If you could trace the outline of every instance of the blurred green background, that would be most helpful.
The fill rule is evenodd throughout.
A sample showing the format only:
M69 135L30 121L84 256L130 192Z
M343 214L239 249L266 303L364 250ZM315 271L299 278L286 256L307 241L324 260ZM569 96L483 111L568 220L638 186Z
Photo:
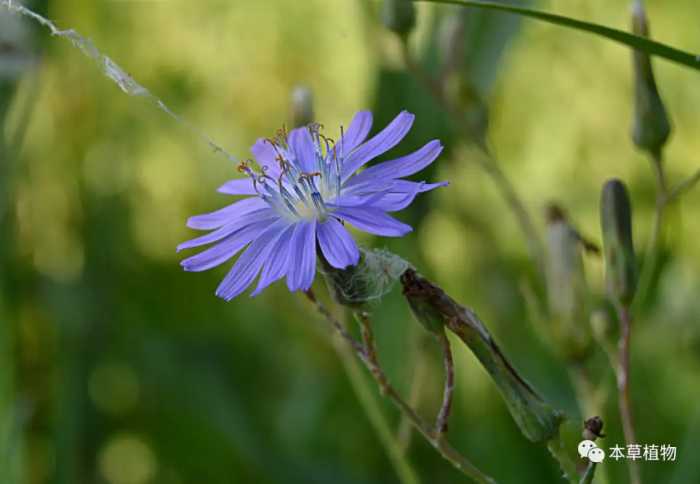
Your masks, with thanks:
M198 137L141 99L127 97L69 43L0 11L0 351L0 483L114 484L257 483L397 483L397 476L351 386L323 324L306 301L277 284L253 300L244 295L228 304L213 295L226 267L196 274L182 272L175 246L196 234L185 227L187 216L213 210L231 201L214 189L237 173L232 163L214 153ZM290 123L290 91L300 83L314 90L316 119L332 134L359 109L373 109L377 129L403 108L418 114L411 136L390 154L404 154L433 138L441 138L448 150L422 177L450 181L450 187L427 194L399 217L414 224L415 231L400 241L357 236L368 246L386 247L411 261L460 301L476 309L517 367L550 401L577 421L582 418L565 365L529 322L521 287L535 276L521 232L493 184L473 160L478 155L423 88L404 69L397 38L380 26L377 2L358 0L121 1L59 0L31 4L63 28L74 27L174 109L242 159L255 139ZM650 230L655 186L649 162L630 142L632 86L629 51L612 43L552 26L469 10L463 74L489 103L489 138L497 157L544 233L544 206L555 199L585 235L599 242L598 193L606 178L621 177L631 189L637 246L641 256ZM700 227L697 214L700 190L694 190L670 211L667 244L660 273L634 327L632 393L639 442L678 446L677 462L641 463L647 482L691 483L700 480L700 378ZM559 482L559 470L544 447L532 445L519 433L487 374L456 339L457 389L449 439L479 467L502 482ZM381 359L396 386L407 395L418 372L422 374L419 410L430 419L440 404L443 376L438 350L410 316L397 287L374 312ZM655 73L676 130L666 152L669 179L676 183L700 166L698 73L658 60ZM700 50L696 0L647 1L655 39L693 51ZM537 5L550 11L627 29L629 2L620 0L553 0ZM433 73L441 61L436 26L459 9L421 4L411 46ZM423 483L467 482L417 436L406 451ZM610 386L604 444L623 443L614 394L614 377L599 350L591 356L594 381ZM594 294L603 294L602 260L588 256L585 269ZM611 482L625 482L624 462L605 462ZM388 420L396 427L400 418L388 402L378 401Z

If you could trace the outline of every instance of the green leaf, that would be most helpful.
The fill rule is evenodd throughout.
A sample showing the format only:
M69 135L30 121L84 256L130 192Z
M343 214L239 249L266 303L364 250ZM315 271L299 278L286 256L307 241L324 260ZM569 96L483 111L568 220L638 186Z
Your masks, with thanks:
M496 10L536 19L549 23L566 27L594 34L633 48L695 69L700 71L700 55L695 55L655 41L620 30L601 25L528 8L502 4L494 2L473 0L412 0L440 4L448 4L467 7Z

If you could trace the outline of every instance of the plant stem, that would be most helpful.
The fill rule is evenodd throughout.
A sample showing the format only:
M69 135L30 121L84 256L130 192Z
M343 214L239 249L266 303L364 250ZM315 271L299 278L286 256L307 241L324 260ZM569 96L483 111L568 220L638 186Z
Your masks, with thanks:
M596 469L596 463L592 462L589 462L589 463L584 474L581 479L579 484L592 484Z
M438 341L441 347L443 355L443 359L445 370L445 379L443 399L442 405L439 412L436 420L435 431L439 439L448 432L448 422L451 410L455 376L454 375L454 363L449 340L443 330L436 335Z
M369 420L393 465L401 484L420 484L420 479L407 458L400 444L394 436L391 428L366 378L362 373L361 369L349 346L339 339L334 337L334 346L348 376L353 389Z
M665 210L668 200L667 192L668 192L666 179L661 152L653 155L651 160L654 171L657 189L656 192L656 203L650 238L648 245L647 254L643 263L640 278L639 286L635 298L635 302L642 303L647 297L652 284L657 267L661 248L661 236L663 227Z
M474 138L473 143L479 150L481 156L477 157L478 164L492 180L518 222L519 226L526 239L530 255L536 264L540 274L544 275L544 250L541 241L529 212L513 185L503 171L484 140ZM402 38L402 52L407 69L425 88L452 119L457 126L460 132L470 132L474 131L462 114L452 108L445 96L441 85L428 75L413 58L406 40Z
M700 169L687 179L677 185L669 192L666 200L668 204L672 203L687 191L700 181Z
M433 430L417 413L412 407L405 402L388 380L381 367L376 356L376 348L366 349L355 340L342 326L315 296L312 291L306 291L306 296L316 307L319 312L351 347L370 372L377 382L383 393L411 422L416 429L439 453L457 469L478 483L489 484L495 484L495 480L482 472L464 456L456 450L444 439L437 438ZM373 338L369 332L362 335L366 342L373 344ZM369 323L368 317L365 321ZM362 318L359 319L362 325Z
M413 326L413 333L416 340L412 358L410 358L413 368L413 373L411 379L411 386L409 392L408 402L411 407L416 408L419 406L427 375L425 340L426 335L421 330L420 334L417 330L422 329L417 326ZM413 427L411 422L403 413L397 431L397 436L400 445L405 452L410 446L413 432Z
M617 376L618 398L619 408L625 439L627 445L635 444L636 440L629 394L630 343L631 337L631 319L629 307L620 305L617 309L621 327L621 331L618 349L618 363ZM627 459L630 475L630 480L632 484L641 484L640 470L638 464L635 460Z
M404 450L396 439L365 378L361 373L356 360L353 356L353 351L365 363L365 351L361 343L357 341L316 297L311 289L305 293L307 297L315 305L317 310L332 324L338 338L334 338L334 347L343 365L355 393L377 435L394 467L399 479L402 484L420 484L420 479L405 455Z
M574 385L578 405L582 413L584 420L596 415L600 415L603 413L605 397L601 395L601 390L594 385L590 378L585 366L582 362L569 363L569 370L570 378ZM606 484L609 482L606 467L602 465L597 471L596 477L599 484ZM593 476L593 471L590 465L594 463L589 463L589 467L581 480L581 483L590 481L584 481L589 472L591 473L590 480Z

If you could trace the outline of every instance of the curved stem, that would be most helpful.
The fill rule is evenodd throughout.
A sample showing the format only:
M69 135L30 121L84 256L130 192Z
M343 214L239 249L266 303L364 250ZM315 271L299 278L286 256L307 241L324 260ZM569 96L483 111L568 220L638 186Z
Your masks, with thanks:
M364 343L373 346L366 348L361 346L359 350L353 342L358 343L347 331L341 331L342 326L314 295L312 291L306 291L306 296L316 307L319 312L348 344L355 350L357 356L365 365L377 382L383 393L413 425L424 438L448 461L457 469L480 484L495 484L495 480L482 472L464 456L455 449L444 439L437 438L433 430L417 413L411 406L406 403L389 381L379 363L368 316L361 313L359 319L361 326L368 326L363 332Z
M697 184L700 179L700 169L691 176L685 180L681 182L672 189L668 195L666 202L670 204L679 198L683 194L689 190Z
M394 467L399 480L403 484L419 484L420 480L417 474L394 435L390 426L369 383L363 374L361 368L348 345L334 337L336 341L335 347L347 374L354 391L368 418Z
M454 363L449 340L443 330L436 335L438 341L441 347L443 355L443 359L445 370L445 379L443 399L442 405L438 414L436 421L435 430L436 434L440 439L448 430L448 422L451 410L455 376L454 375Z
M424 339L426 336L425 332L419 332L420 328L415 324L412 329L415 340L415 348L412 352L412 357L408 358L411 362L413 370L411 378L411 386L409 392L408 403L411 407L415 408L419 407L425 386L427 376L426 356L427 358ZM397 432L397 438L404 452L410 447L413 431L413 426L409 419L404 415L402 415Z
M632 412L630 403L629 390L630 349L631 331L631 318L628 307L620 306L618 309L618 316L620 321L621 329L618 352L619 352L617 375L618 399L619 409L622 422L625 439L627 445L635 444L636 440ZM632 484L641 484L640 470L638 464L635 460L627 459L630 475L630 480Z
M353 356L353 351L364 362L364 348L345 328L316 297L310 289L306 294L307 298L315 305L317 309L333 326L339 338L334 338L334 348L343 365L352 387L371 424L394 467L400 482L404 484L420 484L420 479L407 458L400 444L393 434L392 430L375 397L366 379L362 374L356 360Z

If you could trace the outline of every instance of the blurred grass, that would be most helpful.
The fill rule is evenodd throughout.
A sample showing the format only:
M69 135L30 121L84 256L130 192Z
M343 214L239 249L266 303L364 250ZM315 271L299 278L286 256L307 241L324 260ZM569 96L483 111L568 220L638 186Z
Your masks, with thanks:
M16 442L24 457L23 479L0 470L0 482L75 484L93 482L120 484L222 482L395 483L395 474L352 392L321 325L306 304L277 285L256 299L242 297L228 305L212 295L224 268L201 274L182 273L174 247L192 234L183 224L188 215L218 208L229 200L213 190L235 174L235 168L161 113L119 91L67 43L44 39L40 64L19 81L0 131L10 143L27 105L33 106L26 136L15 159L2 158L4 201L10 205L1 236L2 391L0 421L17 424ZM335 0L229 2L169 0L133 2L47 1L47 16L86 35L145 85L242 159L254 140L288 122L289 91L299 82L314 88L317 117L331 134L357 110L372 107L378 127L404 107L419 114L412 135L396 152L403 153L436 136L448 143L448 151L426 177L451 180L450 187L425 195L415 209L400 216L416 225L416 231L402 240L363 241L385 246L416 263L456 298L476 308L521 371L558 406L577 417L576 403L564 367L530 328L518 285L530 270L521 233L487 177L470 161L474 155L419 86L402 71L393 37L377 31L364 3ZM654 183L647 161L629 141L631 106L630 55L623 48L547 25L524 22L495 68L489 93L492 145L530 208L539 215L548 200L560 201L584 234L599 240L598 197L603 180L618 175L630 184L639 252L650 230ZM698 427L700 311L694 297L700 289L700 226L695 222L700 190L689 193L672 214L667 262L644 319L639 322L633 350L633 394L640 441L679 445L679 462L642 464L649 482L693 482L700 469L689 457ZM504 482L558 482L558 471L544 449L531 446L516 429L490 380L464 348L456 347L457 391L450 438L480 467ZM666 62L655 62L657 78L676 129L666 156L670 178L676 181L698 168L700 93L694 88L697 74ZM398 387L408 394L412 370L404 361L416 327L396 290L376 310L376 332L383 362ZM695 1L647 2L654 38L675 45L700 46L700 32L688 18ZM627 1L551 0L552 11L623 28L627 26ZM409 455L420 475L428 482L455 482L461 478L424 443L416 438ZM439 406L442 376L438 350L428 345L428 376L420 409L429 416ZM438 9L422 4L416 49L428 49L427 36ZM609 402L608 444L623 442L613 401ZM602 291L602 262L590 257L586 265L591 286ZM624 463L608 462L613 483L624 479ZM599 354L601 378L613 381ZM392 422L399 422L390 405L382 403Z

